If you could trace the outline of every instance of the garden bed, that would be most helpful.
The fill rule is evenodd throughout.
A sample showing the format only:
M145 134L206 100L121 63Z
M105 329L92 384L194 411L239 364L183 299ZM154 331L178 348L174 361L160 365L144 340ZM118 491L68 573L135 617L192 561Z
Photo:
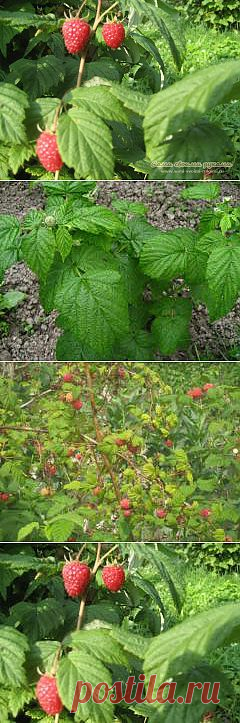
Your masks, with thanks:
M14 289L26 293L26 298L22 304L7 315L8 331L7 337L2 334L1 343L0 360L18 359L23 360L54 360L56 341L60 333L56 325L56 313L46 316L39 302L38 285L35 275L22 263L12 267L6 274L3 291ZM144 201L148 207L148 220L162 230L167 230L181 226L195 227L199 216L198 211L206 202L200 201L183 200L180 196L180 191L184 184L173 182L116 181L112 182L98 182L98 202L107 205L111 205L112 194L134 201ZM200 358L211 359L229 359L230 350L239 341L240 311L240 303L238 303L230 314L210 325L205 307L201 305L194 310L191 326L192 345L187 352L179 352L170 358L183 360ZM43 208L43 195L39 184L29 187L28 182L0 183L0 213L17 215L20 219L30 208ZM232 204L240 202L240 188L238 184L230 182L221 183L222 197L230 197Z

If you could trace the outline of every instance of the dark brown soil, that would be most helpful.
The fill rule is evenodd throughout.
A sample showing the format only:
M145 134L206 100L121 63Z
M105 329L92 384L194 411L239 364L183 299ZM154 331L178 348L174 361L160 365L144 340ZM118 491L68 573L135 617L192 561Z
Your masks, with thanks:
M16 289L27 294L24 302L6 317L9 327L8 336L1 336L0 360L54 360L56 341L60 332L56 326L56 313L46 316L39 302L37 279L22 263L14 266L6 273L3 290ZM195 227L203 202L183 201L178 193L185 185L177 182L122 181L98 182L98 202L107 205L111 205L112 196L145 202L148 207L148 218L151 223L164 230L183 225ZM202 305L193 312L191 328L192 345L188 352L176 354L172 359L191 360L200 358L215 360L228 358L229 348L240 343L240 300L234 310L220 321L210 324L206 310ZM38 183L12 181L0 183L0 214L13 214L21 217L31 208L41 208L43 204L43 194ZM240 182L222 182L222 198L230 197L232 203L240 203Z

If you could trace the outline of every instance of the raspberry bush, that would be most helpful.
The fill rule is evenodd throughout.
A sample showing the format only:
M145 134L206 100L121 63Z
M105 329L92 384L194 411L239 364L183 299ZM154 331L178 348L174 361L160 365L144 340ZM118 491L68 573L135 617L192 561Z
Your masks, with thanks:
M196 199L196 212L198 199L206 198L209 207L203 212L196 230L182 227L167 231L160 231L146 220L147 208L142 204L116 200L112 210L96 204L94 194L95 184L90 182L64 182L41 182L47 197L44 211L31 210L20 223L14 216L0 215L0 240L1 244L0 281L8 267L19 260L24 260L39 277L41 302L47 313L53 310L58 312L58 324L64 332L58 341L56 353L59 360L90 359L112 360L116 359L153 360L157 351L164 356L172 356L177 349L187 349L190 344L189 327L193 310L200 302L206 305L212 322L231 311L240 294L240 208L232 206L227 200L219 204L220 184L208 182L190 186L182 192L182 197ZM82 404L75 400L76 408Z
M235 151L228 130L209 120L208 115L216 106L230 103L239 98L240 60L228 59L183 77L181 69L184 56L184 23L173 5L163 0L158 0L158 4L144 0L121 1L110 4L103 0L87 2L80 6L77 0L65 3L12 0L2 5L0 11L0 53L1 59L0 82L0 178L5 179L17 177L44 178L79 179L105 179L133 177L164 178L202 178L205 164L211 167L233 164ZM171 75L165 66L163 52L150 36L156 31L170 51L178 74L178 81L171 84ZM58 163L48 162L49 148L38 152L38 147L43 133L49 137L57 150Z
M0 379L0 428L1 432L0 503L0 536L3 541L47 541L106 540L136 541L147 540L226 541L239 540L239 485L240 441L238 364L212 364L192 365L166 364L128 363L124 365L99 363L45 364L17 364L12 377L8 377L8 367ZM87 589L89 582L89 569L74 562L73 567L67 565L63 574L66 589L76 592ZM189 396L188 392L196 387L196 380L201 386L201 397ZM75 398L82 402L81 410L74 407Z
M135 702L136 683L143 680L141 699L145 698L150 676L156 675L154 691L169 678L177 682L176 695L185 697L189 680L220 682L220 703L217 707L218 720L224 720L233 692L231 681L231 657L239 644L239 606L236 597L239 586L233 576L224 589L219 576L215 575L216 596L213 589L207 606L204 588L209 581L206 574L198 584L198 595L202 596L195 613L186 594L187 573L182 551L170 545L106 545L89 543L84 546L22 545L0 546L0 591L1 607L0 630L0 677L1 683L0 710L2 723L12 721L52 723L93 720L103 723L131 720L141 723L154 720L166 723L187 723L191 710L191 722L198 723L217 708L212 702L202 703L199 691L195 689L192 706L163 703ZM129 702L110 703L109 697L100 705L92 700L78 706L77 713L71 713L77 681L86 681L94 688L104 681L110 688L117 680L121 682L124 695L126 682L131 674L134 683ZM85 560L91 570L91 580L87 593L73 600L65 592L61 575L66 558L76 562ZM101 572L107 561L124 570L125 578L124 585L118 593L107 590L102 581ZM223 661L228 652L228 667ZM166 687L163 696L169 695ZM98 698L103 697L102 689Z

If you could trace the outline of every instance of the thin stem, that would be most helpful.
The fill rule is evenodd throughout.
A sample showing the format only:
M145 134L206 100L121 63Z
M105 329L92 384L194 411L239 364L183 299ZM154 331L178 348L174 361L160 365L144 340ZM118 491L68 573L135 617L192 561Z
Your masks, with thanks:
M83 551L85 548L86 547L86 543L84 543L81 547L77 555L76 559L79 560Z
M23 426L19 427L14 425L9 425L5 426L1 426L0 429L0 433L3 431L7 430L11 430L27 432L36 433L48 433L48 429L46 428L39 428L33 429L27 426Z
M78 631L81 629L83 621L84 615L85 606L87 597L87 593L84 593L86 594L82 597L80 605L79 612L76 629Z
M95 24L95 22L93 27L94 29L95 30L105 16L119 4L118 2L119 1L115 2L99 16L96 27Z
M98 543L97 548L97 552L95 561L94 566L92 571L92 575L94 575L96 572L100 564L101 556L101 543Z
M58 714L60 713L56 714L54 719L54 723L59 723L60 718L60 714Z
M107 552L100 558L98 568L102 563L102 562L114 552L119 546L120 545L116 544Z
M58 181L59 179L59 171L58 169L55 173L55 181Z
M79 88L81 86L84 70L87 52L88 46L88 44L81 57L80 62L78 76L76 86L76 88Z
M87 0L83 0L83 1L75 16L76 18L80 16L82 10L85 5Z

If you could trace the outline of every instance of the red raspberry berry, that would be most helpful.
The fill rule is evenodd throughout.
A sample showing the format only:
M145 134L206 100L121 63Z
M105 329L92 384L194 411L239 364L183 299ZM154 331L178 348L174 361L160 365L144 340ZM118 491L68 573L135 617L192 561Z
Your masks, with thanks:
M118 375L120 379L124 379L126 374L125 369L123 367L119 367L118 370Z
M7 493L1 493L0 497L2 501L6 502L7 501L9 500L10 495Z
M69 542L76 542L77 540L77 538L75 537L70 537L66 540Z
M79 452L75 454L75 459L78 459L76 460L81 461L83 459L83 455Z
M131 504L128 498L124 498L120 501L120 505L121 509L125 510L129 510L131 506Z
M164 444L169 448L173 447L173 443L172 440L168 439L166 440L165 440Z
M87 564L81 562L77 560L66 563L63 568L62 573L64 585L66 591L70 597L77 597L83 594L85 590L89 584L91 576L91 571Z
M57 467L48 463L46 463L45 468L46 475L47 474L51 476L55 476L57 473Z
M96 496L100 495L102 491L102 488L100 486L96 486L93 490L93 495Z
M69 448L67 451L67 457L71 457L75 454L75 450L73 448Z
M90 25L86 21L79 18L72 18L65 21L62 27L62 32L64 39L65 46L69 53L73 54L81 52L85 47L89 39L91 30Z
M82 408L83 404L84 403L80 400L75 400L72 403L72 407L73 405L74 409L79 410Z
M167 514L166 510L163 509L165 508L159 508L155 510L155 513L157 517L161 519L165 518Z
M60 698L58 693L57 686L55 678L47 674L40 677L36 687L36 696L40 706L48 715L55 715L62 712L63 708L63 705Z
M74 378L73 376L74 375L70 373L66 373L63 377L63 381L66 382L72 382Z
M125 517L129 517L133 514L133 510L129 509L125 509L123 512L123 514Z
M139 447L131 445L132 444L128 444L128 451L129 451L134 454L135 454L139 451Z
M187 392L187 395L194 399L195 398L201 398L203 396L203 392L201 388L199 387L191 389Z
M37 140L36 146L36 150L37 156L41 164L47 171L51 172L55 172L61 169L63 165L63 161L62 160L58 149L56 135L48 131L43 131L40 135Z
M127 443L126 442L125 440L121 438L117 438L115 441L115 444L119 447L123 446Z
M208 383L206 383L203 387L203 391L206 392L210 389L214 388L214 384Z
M115 49L121 46L125 38L125 31L124 26L120 23L113 22L111 23L104 23L102 30L102 35L105 42L108 47Z
M110 565L103 568L102 573L102 579L105 585L110 591L115 592L121 589L124 584L125 580L125 574L124 570L121 566L117 565Z
M202 518L208 518L211 514L211 510L207 508L205 508L201 510L200 513L199 513Z

